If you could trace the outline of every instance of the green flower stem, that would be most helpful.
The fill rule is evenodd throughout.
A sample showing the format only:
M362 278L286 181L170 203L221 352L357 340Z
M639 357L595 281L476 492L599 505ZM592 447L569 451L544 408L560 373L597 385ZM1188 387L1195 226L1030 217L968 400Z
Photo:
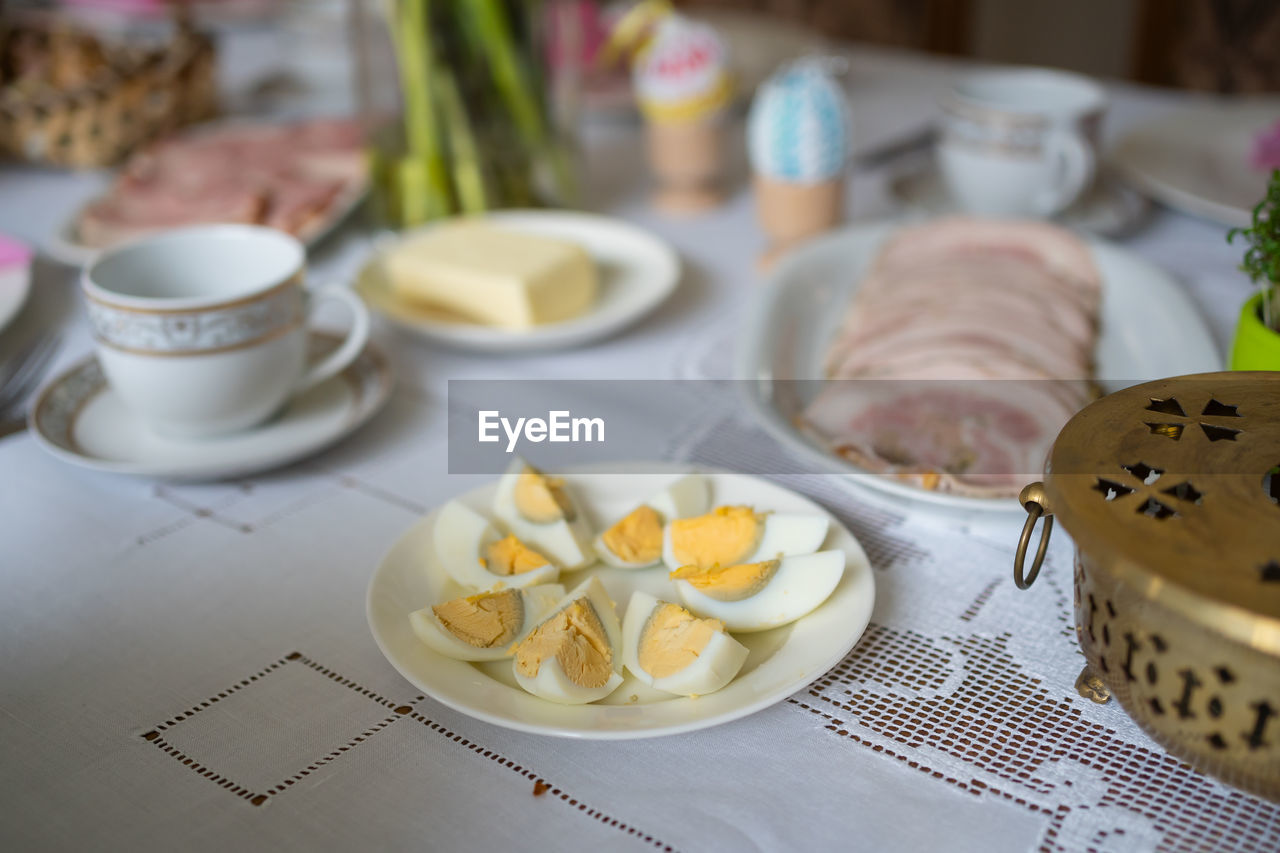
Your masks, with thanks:
M470 22L469 29L478 54L485 56L497 91L524 146L531 154L544 157L550 168L557 192L564 200L576 197L576 188L567 153L551 133L537 91L536 81L515 41L512 27L502 0L458 0Z
M404 107L405 136L409 160L400 164L397 174L401 213L405 224L415 224L449 213L451 209L444 152L438 133L432 94L432 49L429 30L430 0L396 0L396 13L390 21L396 49Z
M452 176L456 193L461 209L468 214L477 214L485 211L488 206L486 186L480 152L454 77L441 67L436 76L443 115L449 132L450 150L452 157Z

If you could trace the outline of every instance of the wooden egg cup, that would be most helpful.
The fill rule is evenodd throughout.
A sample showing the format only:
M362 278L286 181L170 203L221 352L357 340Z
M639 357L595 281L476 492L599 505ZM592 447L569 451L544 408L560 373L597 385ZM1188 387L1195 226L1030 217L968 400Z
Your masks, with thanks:
M780 255L789 249L837 225L843 219L844 199L844 181L842 175L814 183L789 182L758 174L753 177L758 221L768 238L769 246L757 261L762 271L770 268Z
M705 213L724 202L725 130L719 116L708 119L680 122L666 122L648 121L645 126L650 169L658 185L651 199L656 209L675 216L693 216Z

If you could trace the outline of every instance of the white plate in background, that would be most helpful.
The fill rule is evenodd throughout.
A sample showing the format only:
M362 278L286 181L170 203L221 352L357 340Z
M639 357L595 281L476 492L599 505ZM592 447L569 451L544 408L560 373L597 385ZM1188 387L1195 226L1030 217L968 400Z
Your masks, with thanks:
M1254 135L1280 121L1280 99L1250 99L1237 102L1188 108L1142 124L1125 133L1109 156L1112 162L1132 182L1156 200L1181 211L1232 226L1250 225L1252 209L1264 196L1270 172L1252 168L1251 157Z
M462 713L490 723L530 733L589 739L631 739L689 732L739 719L784 699L823 675L854 647L869 622L875 596L874 580L864 551L850 531L815 502L764 480L741 474L704 472L710 481L712 504L748 504L760 510L823 514L831 524L823 549L842 549L847 556L846 573L829 598L815 610L792 624L761 632L733 634L751 651L742 671L722 690L695 698L672 696L642 684L624 671L624 682L603 701L585 705L560 705L531 695L515 685L510 659L477 665L440 656L416 637L409 623L408 613L465 593L449 580L435 559L433 543L434 510L402 535L376 568L368 587L367 616L375 641L392 666L425 694ZM637 474L592 473L590 468L562 471L584 511L598 527L625 514L688 469L665 465L636 465ZM560 581L569 589L594 575L599 577L622 615L634 590L641 589L668 600L679 600L663 566L633 571L597 566L563 574ZM489 516L497 481L458 498Z
M783 257L764 286L758 289L739 348L737 377L751 381L747 402L759 422L787 448L820 470L849 475L856 483L900 500L944 506L956 510L989 510L1023 513L1016 500L981 498L931 491L902 482L890 475L870 473L835 455L795 426L793 419L817 391L818 382L786 385L794 394L775 394L774 380L823 380L825 354L869 265L883 241L901 222L852 225L818 238ZM1103 282L1099 335L1095 350L1096 378L1106 391L1157 378L1223 370L1223 356L1193 302L1165 272L1138 256L1107 241L1088 240Z
M383 271L382 255L399 241L441 226L446 220L384 240L359 273L355 288L369 306L400 327L429 340L464 350L502 354L569 348L615 334L657 308L674 291L680 280L680 264L674 249L647 232L617 219L591 214L553 210L516 210L494 212L479 218L499 228L559 238L577 243L591 256L600 273L600 288L596 303L583 315L574 319L521 330L502 329L470 322L422 304L395 295Z

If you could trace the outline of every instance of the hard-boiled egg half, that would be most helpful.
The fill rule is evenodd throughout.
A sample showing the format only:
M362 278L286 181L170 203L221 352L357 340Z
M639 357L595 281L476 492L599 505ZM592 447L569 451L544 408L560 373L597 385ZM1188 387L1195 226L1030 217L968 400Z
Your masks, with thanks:
M488 661L511 657L516 643L523 639L564 595L564 587L559 584L547 584L522 588L504 588L455 599L410 613L409 620L416 635L433 650L445 656L466 661Z
M500 585L508 587L522 587L553 582L558 578L560 569L541 552L531 547L515 535L501 536L486 518L455 499L444 505L437 516L433 532L437 557L448 574L458 583L479 590L488 590Z
M748 562L706 566L689 565L669 573L685 606L697 614L720 620L728 630L744 632L764 630L789 623L809 613L827 599L839 582L845 569L846 555L841 549L817 553Z
M673 520L706 512L709 500L707 480L699 474L691 474L680 478L634 509L603 532L594 542L596 552L605 563L618 568L639 569L657 564L662 558L664 525Z
M525 690L543 699L562 704L583 704L601 699L613 692L621 682L622 654L621 630L614 606L600 581L593 577L573 590L553 608L552 612L516 647L513 668L516 681Z
M747 506L720 506L706 514L671 521L665 529L662 558L670 571L692 565L703 568L751 563L816 552L827 536L829 522L826 516L817 514L759 513Z
M578 510L562 479L547 476L521 459L517 460L499 480L494 501L494 512L516 537L544 554L563 569L576 569L591 563L595 557L591 545L591 532L585 516Z
M646 593L638 591L632 594L622 625L624 657L624 665L637 679L659 690L685 696L703 695L719 690L736 676L748 656L748 649L724 631L725 625L717 619L699 618L680 605L660 600Z

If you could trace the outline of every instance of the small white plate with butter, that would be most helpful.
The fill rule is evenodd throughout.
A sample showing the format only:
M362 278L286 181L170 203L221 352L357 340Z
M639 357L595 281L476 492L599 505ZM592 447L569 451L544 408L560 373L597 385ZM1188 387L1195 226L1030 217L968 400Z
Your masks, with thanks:
M772 629L733 634L750 651L739 673L722 689L697 697L674 696L641 683L631 673L604 699L585 705L556 704L523 691L515 682L510 659L472 664L437 653L414 634L409 613L460 594L438 562L433 534L438 508L408 530L394 545L375 571L368 587L367 616L375 641L390 663L411 683L441 703L480 720L520 731L573 738L618 740L686 733L739 719L784 699L820 677L849 653L868 625L875 597L874 577L864 551L850 531L815 502L762 479L735 473L702 472L709 486L711 506L745 504L761 511L820 515L830 521L822 550L843 550L846 568L833 591L817 608L793 622ZM561 473L575 501L598 530L689 472L671 465L636 465L643 473L597 473L587 467ZM680 601L665 568L623 569L598 563L560 575L559 583L571 588L593 577L599 579L620 616L626 612L633 593L643 592L668 601ZM493 503L497 484L486 485L457 498L476 512L486 512Z
M505 231L546 237L574 244L586 252L597 276L597 289L589 308L569 319L514 328L485 323L428 301L408 298L393 284L390 259L397 249L442 227L455 227L460 220L444 220L388 239L361 269L355 287L366 302L396 325L432 341L465 350L501 354L570 348L615 334L657 308L674 291L680 280L680 262L672 248L647 232L619 220L592 214L554 210L514 210L494 212L469 221ZM477 277L475 283L453 285L463 302L473 294L479 310L487 310L504 297L503 287L490 288ZM502 263L503 273L515 277L519 264ZM526 298L519 286L504 289L514 292L512 298Z

